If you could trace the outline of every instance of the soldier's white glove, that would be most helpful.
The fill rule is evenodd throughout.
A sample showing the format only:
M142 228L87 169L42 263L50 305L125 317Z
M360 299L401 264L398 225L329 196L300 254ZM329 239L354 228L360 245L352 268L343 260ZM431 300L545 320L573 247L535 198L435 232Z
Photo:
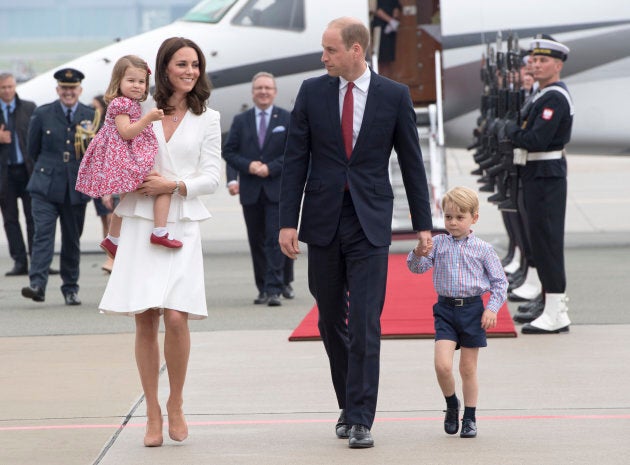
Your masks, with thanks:
M393 32L396 32L399 27L400 23L398 20L392 18L388 23L384 30L384 34L389 34Z

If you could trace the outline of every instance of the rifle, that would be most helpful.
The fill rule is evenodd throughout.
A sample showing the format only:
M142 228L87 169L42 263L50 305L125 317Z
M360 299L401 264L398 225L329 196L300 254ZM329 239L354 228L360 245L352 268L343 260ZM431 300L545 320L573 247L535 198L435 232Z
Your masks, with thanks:
M495 121L488 127L492 129L489 135L490 139L488 145L495 148L490 157L478 163L484 175L479 181L485 183L480 189L480 191L492 192L496 190L495 194L491 195L487 200L497 204L501 211L516 211L517 207L518 181L518 173L513 161L513 146L505 132L506 125L510 120L520 124L520 108L523 102L520 79L521 54L518 45L518 38L516 34L510 34L507 43L507 51L505 55L501 50L501 32L497 36L496 69L497 79Z
M475 141L468 149L477 149L473 157L475 161L481 166L472 172L473 175L482 175L484 169L494 164L493 160L496 152L496 145L492 139L492 125L496 117L497 86L496 67L496 58L493 46L487 43L486 51L482 57L482 66L480 72L483 85L483 89L480 106L481 113L477 121L478 126L472 131L475 137Z

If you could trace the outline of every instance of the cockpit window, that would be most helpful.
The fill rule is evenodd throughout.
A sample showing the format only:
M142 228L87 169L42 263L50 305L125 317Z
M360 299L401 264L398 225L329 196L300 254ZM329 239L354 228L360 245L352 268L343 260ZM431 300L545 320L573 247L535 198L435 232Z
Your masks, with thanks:
M305 25L304 10L304 0L250 0L236 16L232 22L237 25L270 28L298 31L304 30Z
M214 23L218 23L232 6L238 1L236 0L204 0L199 3L184 15L182 19L184 21Z

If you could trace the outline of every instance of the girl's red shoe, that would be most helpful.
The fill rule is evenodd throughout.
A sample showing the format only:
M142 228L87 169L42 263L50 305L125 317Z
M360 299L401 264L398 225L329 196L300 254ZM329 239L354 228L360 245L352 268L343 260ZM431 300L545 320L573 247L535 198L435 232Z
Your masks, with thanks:
M153 244L160 245L169 248L181 248L184 244L182 242L175 239L169 238L168 234L160 237L155 235L156 234L151 234L150 241Z

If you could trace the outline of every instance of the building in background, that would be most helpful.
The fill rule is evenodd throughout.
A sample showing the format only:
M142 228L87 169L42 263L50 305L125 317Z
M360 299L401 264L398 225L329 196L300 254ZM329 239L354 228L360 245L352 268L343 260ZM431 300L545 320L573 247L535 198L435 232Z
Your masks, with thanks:
M19 81L24 81L43 71L112 42L132 36L170 23L183 15L200 0L108 0L104 2L100 0L21 0L17 2L0 1L0 41L3 45L0 49L0 71L11 71Z

